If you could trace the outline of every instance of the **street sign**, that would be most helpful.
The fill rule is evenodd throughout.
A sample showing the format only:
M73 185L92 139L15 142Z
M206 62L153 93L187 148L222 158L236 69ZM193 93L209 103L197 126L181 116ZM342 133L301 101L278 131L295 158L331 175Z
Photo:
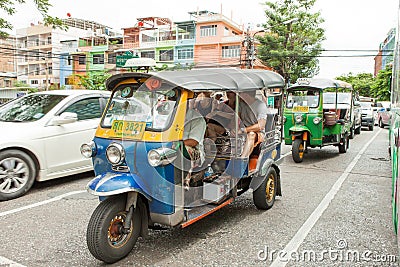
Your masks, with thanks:
M271 96L269 97L268 98L267 103L268 107L274 107L274 98L275 97Z
M132 58L136 58L139 56L134 56L132 52L130 51L126 51L125 53L121 55L117 55L116 58L116 67L122 68L125 64L127 60Z

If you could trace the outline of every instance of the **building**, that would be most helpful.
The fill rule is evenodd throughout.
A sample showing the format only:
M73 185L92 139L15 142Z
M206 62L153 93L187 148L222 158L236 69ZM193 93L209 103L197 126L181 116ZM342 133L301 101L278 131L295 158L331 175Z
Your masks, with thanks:
M43 89L56 88L66 85L65 81L68 80L73 71L74 61L80 62L80 56L73 57L69 56L74 52L79 52L79 42L83 39L94 41L95 37L108 34L111 30L107 26L91 21L73 18L69 18L63 20L68 27L66 31L59 29L54 29L50 26L46 26L41 23L33 24L26 28L21 29L17 29L16 43L17 55L17 66L16 70L19 81L25 83L29 86Z
M167 18L154 17L138 18L134 27L124 28L124 49L131 51L135 55L140 57L153 58L161 65L170 66L170 65L179 66L183 68L188 67L239 67L243 51L242 44L244 31L242 26L237 24L223 15L207 11L198 11L196 12L189 12L190 20L178 22L173 22Z
M242 27L226 17L224 15L207 11L202 11L198 12L191 12L190 15L195 17L196 25L196 37L194 49L194 63L196 67L221 67L225 66L239 67L242 53L242 43L244 35L243 27Z
M374 61L375 59L374 76L376 76L377 75L379 71L385 69L387 65L392 63L393 61L393 52L395 45L396 28L392 28L388 33L384 41L380 44L379 49L377 56L375 56Z
M17 56L15 48L15 36L10 36L5 39L0 38L0 54L2 55L0 58L0 88L8 88L13 87L17 77L15 65L16 57Z

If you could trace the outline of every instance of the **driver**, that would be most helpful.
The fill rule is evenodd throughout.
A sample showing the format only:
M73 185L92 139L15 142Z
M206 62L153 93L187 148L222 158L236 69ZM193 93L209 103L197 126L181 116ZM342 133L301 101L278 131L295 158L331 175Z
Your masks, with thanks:
M191 179L193 169L201 166L204 161L204 155L203 142L204 136L206 129L206 121L195 109L189 108L189 104L187 110L185 119L185 123L183 135L183 144L184 142L183 154L185 158L190 159L190 168L187 175L184 180L184 187L187 191L189 188L189 183Z
M245 128L241 130L247 134L246 142L242 152L241 157L249 157L256 146L264 140L264 135L267 116L268 110L266 104L262 101L256 98L256 91L249 91L240 93L239 116Z

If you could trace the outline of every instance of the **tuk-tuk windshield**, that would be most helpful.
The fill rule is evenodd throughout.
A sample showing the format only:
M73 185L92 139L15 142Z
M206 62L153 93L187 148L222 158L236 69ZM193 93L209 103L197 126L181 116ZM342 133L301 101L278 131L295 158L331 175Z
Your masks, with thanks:
M306 89L304 90L294 90L288 91L286 105L287 108L292 108L297 106L301 106L314 108L318 107L319 103L319 91L317 90Z
M351 93L347 93L339 92L337 94L337 104L346 104L350 105L351 103ZM336 104L336 93L332 92L325 92L323 95L323 103L326 104Z
M162 91L135 91L130 93L123 89L115 92L109 104L102 122L102 127L112 127L113 121L118 120L137 122L146 122L146 130L160 131L167 128L172 120L174 112L174 108L177 102L177 94L176 90Z

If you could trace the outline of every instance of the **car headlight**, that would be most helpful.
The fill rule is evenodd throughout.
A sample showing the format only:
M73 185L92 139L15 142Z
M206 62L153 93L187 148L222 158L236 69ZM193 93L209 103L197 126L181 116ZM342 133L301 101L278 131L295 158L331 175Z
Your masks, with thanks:
M317 117L316 116L313 120L313 123L316 125L320 123L322 119L323 118Z
M112 143L107 147L106 151L106 155L107 159L110 163L114 165L118 165L122 163L125 159L125 153L124 149L122 145L117 143Z
M295 119L296 123L301 123L303 120L303 116L300 114L299 114L295 116Z
M153 149L148 152L148 161L150 165L154 167L162 165L166 165L172 163L177 157L177 151L169 148L161 147L162 148Z
M81 153L83 157L88 158L90 158L96 155L97 149L95 144L92 140L91 142L87 143L81 145L80 150Z

